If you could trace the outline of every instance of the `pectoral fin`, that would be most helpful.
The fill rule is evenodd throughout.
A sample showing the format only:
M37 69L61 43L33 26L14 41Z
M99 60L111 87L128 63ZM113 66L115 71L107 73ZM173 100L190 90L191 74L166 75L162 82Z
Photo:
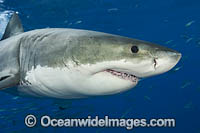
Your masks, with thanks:
M19 75L8 73L0 73L0 89L2 89L12 87L18 85L19 81Z

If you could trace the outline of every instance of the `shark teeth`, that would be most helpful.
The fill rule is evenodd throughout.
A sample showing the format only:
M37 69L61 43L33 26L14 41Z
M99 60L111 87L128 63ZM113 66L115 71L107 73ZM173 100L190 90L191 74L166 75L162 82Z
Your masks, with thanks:
M106 72L111 73L113 75L123 79L133 81L131 82L137 83L138 82L138 78L134 75L122 72L114 71L116 70L107 69Z

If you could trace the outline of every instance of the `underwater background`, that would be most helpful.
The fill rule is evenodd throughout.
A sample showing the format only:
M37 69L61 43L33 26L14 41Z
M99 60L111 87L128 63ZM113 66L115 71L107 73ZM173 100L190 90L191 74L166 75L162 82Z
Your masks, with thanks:
M126 132L141 133L200 133L200 80L199 76L200 72L200 0L108 0L41 0L37 1L33 0L0 0L0 31L2 36L9 17L12 11L18 12L25 30L26 31L35 29L51 27L52 28L74 28L92 30L116 34L129 37L152 42L172 48L182 53L183 56L180 62L170 71L164 74L143 80L134 88L127 92L115 95L76 100L65 100L45 99L27 98L15 96L0 91L0 133L7 132L19 133L26 132L32 133L39 132L58 132L77 133L81 132L104 133L118 132L122 133ZM29 114L33 114L38 118L44 115L48 115L55 118L87 118L88 115L93 116L98 116L102 118L107 115L111 118L143 118L147 119L156 118L176 118L176 127L172 128L136 128L129 130L122 128L51 128L44 128L38 125L32 128L25 127L24 118Z

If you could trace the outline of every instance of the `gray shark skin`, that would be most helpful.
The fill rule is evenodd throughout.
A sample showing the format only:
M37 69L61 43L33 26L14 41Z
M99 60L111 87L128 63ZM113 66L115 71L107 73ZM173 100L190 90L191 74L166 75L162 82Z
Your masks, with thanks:
M19 19L15 12L7 26L7 27L3 37L0 43L0 89L11 93L14 89L10 87L16 86L15 94L27 96L46 97L66 99L83 98L93 96L116 94L130 89L136 86L140 78L143 78L161 74L168 71L176 65L181 58L181 54L174 50L152 43L111 34L93 31L75 29L55 28L41 29L25 32L23 32L23 29Z

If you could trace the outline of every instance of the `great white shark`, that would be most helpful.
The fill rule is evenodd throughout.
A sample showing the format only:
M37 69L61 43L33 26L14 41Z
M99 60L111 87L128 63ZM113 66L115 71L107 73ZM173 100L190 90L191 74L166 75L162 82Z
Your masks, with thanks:
M66 99L83 98L93 96L107 95L119 93L130 89L136 86L139 80L139 79L156 75L161 74L170 70L177 64L181 57L181 53L163 46L148 42L110 34L99 32L86 30L59 28L54 28L40 29L24 32L23 28L18 15L14 12L7 26L4 34L0 42L0 89L12 93L19 95L42 97L46 97Z

